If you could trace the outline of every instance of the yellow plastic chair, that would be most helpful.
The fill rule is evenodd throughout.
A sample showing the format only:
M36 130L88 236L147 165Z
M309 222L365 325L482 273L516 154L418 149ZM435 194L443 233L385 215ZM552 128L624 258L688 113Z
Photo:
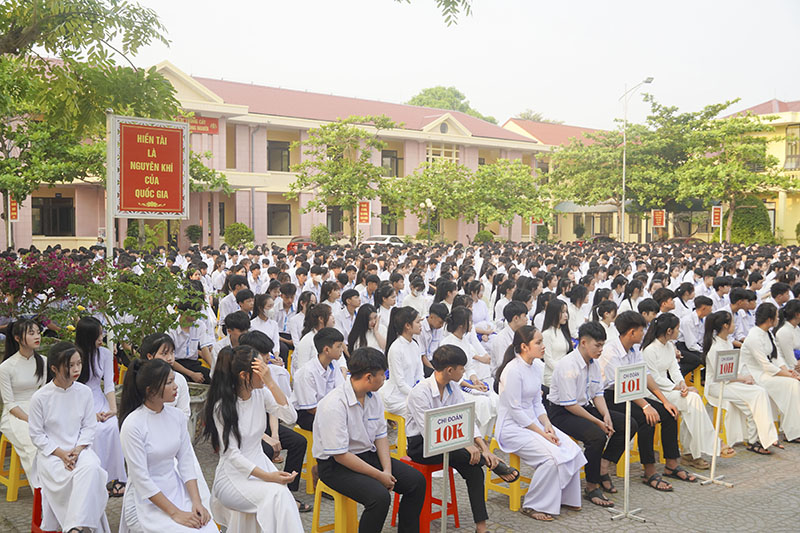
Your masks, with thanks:
M23 476L24 474L19 457L12 445L5 435L0 436L0 484L6 486L7 490L6 500L11 503L18 500L18 492L21 487L29 486L28 480ZM5 465L7 457L9 461L8 469Z
M630 452L630 456L631 472L633 469L633 462L640 462L640 455L638 449L638 433L632 440ZM618 462L616 467L617 473L617 477L624 478L624 453Z
M487 468L486 473L484 497L488 500L488 494L490 490L496 492L506 495L509 499L509 509L513 512L519 511L523 494L522 483L530 484L531 478L520 475L519 479L513 483L509 483L501 478L492 476L492 471ZM509 466L521 472L521 462L519 456L513 454L509 454ZM496 439L492 438L489 448L490 452L493 453L500 448ZM503 486L503 484L508 484L508 486Z
M312 469L316 466L317 462L312 453L313 439L313 432L303 429L299 426L295 425L292 429L299 434L305 437L307 442L305 462L304 463L300 474L300 479L305 480L306 484L306 494L314 494L314 487Z
M127 366L120 364L118 367L118 382L117 384L121 385L123 384L125 375L127 371Z
M695 368L691 374L687 374L684 379L687 383L691 382L691 385L696 388L705 406L707 403L704 393L704 388L702 382L701 370L705 367L701 365ZM690 377L692 379L686 379Z
M311 533L322 533L333 530L336 533L356 533L358 530L358 524L357 503L353 500L328 487L325 483L320 480L317 484L314 501L314 507L313 511ZM334 524L320 525L320 514L321 496L324 493L331 495L334 500Z
M385 417L387 421L394 421L397 425L397 440L396 444L390 445L390 455L394 458L398 460L406 456L407 441L406 436L405 420L402 416L393 414L385 410Z
M721 439L723 445L726 446L728 445L726 437L725 426L724 421L726 412L723 408L720 418L719 438ZM718 408L714 406L713 413L712 423L716 422L717 412Z

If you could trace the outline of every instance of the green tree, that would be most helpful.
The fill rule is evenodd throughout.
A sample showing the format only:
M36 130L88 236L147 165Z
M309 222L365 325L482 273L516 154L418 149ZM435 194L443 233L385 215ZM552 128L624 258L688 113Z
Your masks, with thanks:
M471 190L472 197L471 210L481 226L495 221L508 227L508 239L511 240L512 224L516 216L521 216L524 222L532 217L549 219L551 215L547 196L536 184L531 172L531 168L518 160L513 161L499 159L493 163L480 166L475 174Z
M241 245L251 243L254 241L254 231L246 225L242 223L235 222L226 226L224 237L225 243L232 247L237 248Z
M463 13L466 17L471 14L471 0L434 0L436 4L440 9L447 25L449 26L457 23L459 15ZM398 2L405 2L410 4L412 0L394 0Z
M423 89L409 100L406 104L441 109L459 111L497 125L497 120L491 116L486 116L471 107L464 94L454 87L437 86Z
M517 114L515 118L532 121L539 122L557 124L563 124L563 121L554 120L545 118L541 112L535 111L531 109L525 109L525 110Z
M372 163L373 152L380 152L386 145L379 137L380 131L397 127L387 116L353 116L310 129L307 141L293 143L292 148L301 148L306 158L301 163L292 166L292 171L298 174L297 178L290 186L290 192L285 196L296 200L301 192L313 192L314 196L302 212L316 211L323 212L330 206L336 206L347 212L346 219L350 228L350 238L353 243L357 237L355 212L359 201L377 199L384 188L387 177L383 177L384 169Z

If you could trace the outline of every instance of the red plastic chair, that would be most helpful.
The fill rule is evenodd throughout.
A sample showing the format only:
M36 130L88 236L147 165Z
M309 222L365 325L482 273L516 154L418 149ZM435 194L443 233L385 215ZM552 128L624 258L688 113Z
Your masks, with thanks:
M432 473L443 470L443 464L428 465L416 463L407 456L398 459L414 468L424 475L426 482L426 495L422 510L420 517L419 528L420 533L430 533L430 525L431 521L442 518L442 500L432 496ZM453 515L456 529L460 527L453 471L451 466L449 473L450 500L447 504L447 515ZM393 506L391 526L396 526L396 521L399 505L400 495L395 493ZM440 511L432 512L432 505L440 506Z
M37 488L34 491L34 497L32 518L31 527L31 533L61 533L57 531L49 531L41 529L42 515L42 502L41 489Z

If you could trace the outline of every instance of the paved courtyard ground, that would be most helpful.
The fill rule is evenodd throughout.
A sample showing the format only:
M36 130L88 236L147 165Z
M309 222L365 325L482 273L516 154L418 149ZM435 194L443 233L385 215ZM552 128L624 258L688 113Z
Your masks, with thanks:
M611 521L609 512L586 502L580 512L566 511L552 523L541 523L509 510L507 497L490 492L488 502L491 532L496 533L520 532L532 530L590 532L621 531L673 531L677 528L693 532L719 531L780 532L797 531L800 494L797 487L800 471L800 445L786 443L786 451L777 451L771 456L759 456L736 445L737 456L720 461L719 472L736 485L731 489L720 486L704 486L675 481L675 492L660 493L643 485L638 479L641 470L639 464L632 464L631 505L643 509L641 513L648 521L644 524L627 520ZM5 502L5 490L0 487L0 533L21 533L30 531L32 492L27 488L21 489L18 502ZM474 532L464 481L456 474L457 493L461 526L459 531ZM202 442L194 446L210 487L217 460L209 444ZM113 531L117 530L122 499L110 499L107 512ZM323 523L332 521L334 503L322 500ZM311 531L311 513L301 514L306 531ZM300 498L311 503L311 496L304 493L304 482L301 481ZM621 509L622 493L612 496ZM396 531L387 520L383 532ZM451 516L448 531L456 531ZM438 532L439 522L434 521L431 530ZM531 475L531 469L523 467L523 475ZM440 493L442 488L436 481L434 490ZM620 478L616 483L621 488L622 482Z

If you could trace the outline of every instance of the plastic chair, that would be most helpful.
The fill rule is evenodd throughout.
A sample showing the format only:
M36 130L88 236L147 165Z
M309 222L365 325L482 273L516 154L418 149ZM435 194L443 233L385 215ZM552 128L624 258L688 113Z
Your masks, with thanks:
M118 368L118 379L117 384L122 385L127 371L127 367L124 365L120 364Z
M426 482L426 494L421 513L419 523L419 529L420 533L430 533L430 524L432 520L441 519L442 513L442 500L433 496L432 477L432 473L443 470L443 464L437 464L429 465L416 463L406 456L402 456L399 460L414 468L424 475ZM453 515L456 529L460 528L456 493L454 483L453 468L449 468L449 478L450 500L447 504L447 515ZM395 492L393 505L391 526L396 526L398 510L399 510L400 495ZM433 504L439 506L440 510L432 513Z
M701 370L705 367L701 365L694 369L692 373L684 376L684 381L690 381L686 379L691 376L691 383L697 390L704 404L707 405L707 401L704 392L704 388L702 382Z
M6 486L7 490L6 500L12 502L18 500L18 492L21 487L29 486L28 480L23 476L24 474L19 457L12 445L5 435L0 436L0 484ZM8 469L5 466L7 457L9 461Z
M317 462L312 453L313 439L313 432L303 429L299 426L295 425L292 429L299 434L305 437L307 442L305 461L299 478L306 481L306 494L314 494L314 487L312 469L316 466Z
M390 455L396 459L400 460L406 456L407 441L406 437L405 420L402 416L393 414L387 411L384 411L385 417L387 421L394 421L397 425L397 440L396 444L390 445Z
M513 512L519 511L521 504L521 500L523 493L522 483L530 484L531 478L520 475L518 481L510 483L499 477L495 478L492 477L492 471L486 468L485 493L485 499L488 499L488 492L491 490L505 495L509 497L509 509ZM514 453L509 454L509 466L521 472L521 462L519 457ZM493 437L489 447L490 452L493 453L499 449L499 444ZM508 483L508 488L501 485L504 483Z
M723 408L720 418L719 438L720 438L724 446L728 445L726 437L725 426L724 421L726 412ZM718 407L713 407L713 414L712 423L716 421Z
M358 524L357 503L353 500L341 494L327 486L320 480L317 484L314 501L314 506L312 520L311 533L322 533L333 530L336 533L356 533L358 529ZM334 500L334 524L320 525L320 514L321 496L324 493L331 495Z
M42 502L41 489L38 488L34 490L34 497L31 526L31 533L60 533L55 531L41 530L42 514Z

